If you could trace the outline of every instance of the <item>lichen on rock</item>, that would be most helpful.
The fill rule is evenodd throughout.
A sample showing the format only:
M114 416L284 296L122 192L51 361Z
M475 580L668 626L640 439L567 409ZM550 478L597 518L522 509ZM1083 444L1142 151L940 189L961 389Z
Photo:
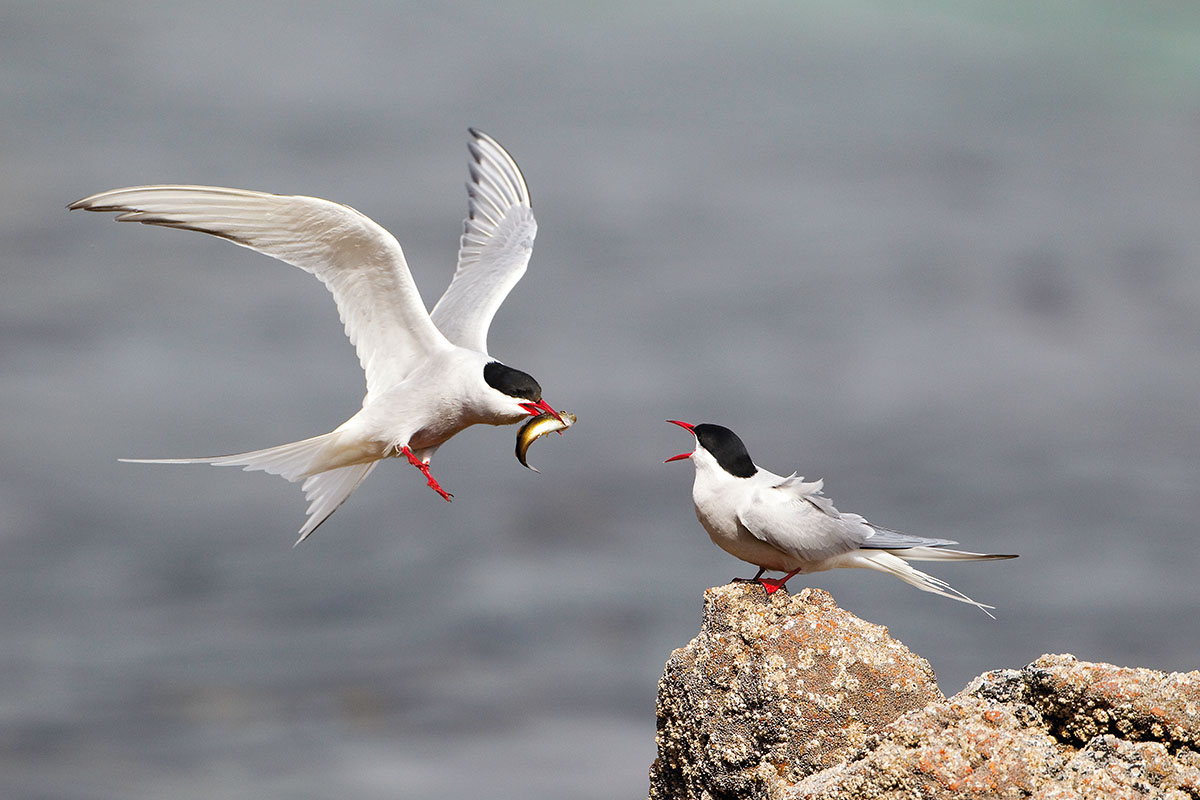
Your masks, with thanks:
M671 654L658 690L658 757L651 769L650 797L707 800L722 798L824 800L1077 799L1139 798L1200 799L1200 672L1168 673L1080 661L1069 655L1044 655L1022 669L1001 669L982 674L951 699L941 696L928 663L877 627L837 607L828 593L813 589L768 596L755 584L735 584L706 591L702 630L692 642Z
M1000 670L983 674L963 691L1027 704L1039 711L1057 738L1069 744L1083 745L1098 735L1109 733L1129 741L1159 741L1172 750L1181 748L1200 749L1200 673L1167 673L1141 668L1118 667L1109 664L1082 662L1069 655L1044 655L1021 670Z
M868 737L906 712L942 698L928 662L912 653L880 626L870 624L837 607L829 593L816 589L767 596L758 584L736 583L706 591L701 632L691 643L670 655L659 690L657 740L660 754L651 771L650 798L769 797L778 786L790 784L811 773L842 762L867 743Z

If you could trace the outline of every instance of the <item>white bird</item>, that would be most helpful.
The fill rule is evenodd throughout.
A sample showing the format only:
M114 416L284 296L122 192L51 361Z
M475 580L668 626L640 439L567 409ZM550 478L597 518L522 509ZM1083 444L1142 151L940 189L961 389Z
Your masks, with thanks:
M690 459L694 466L693 503L697 517L714 543L735 557L761 568L752 580L759 581L770 595L795 575L846 567L866 568L888 573L922 590L977 606L986 613L993 607L978 603L941 580L910 567L907 561L963 561L1009 559L1018 556L974 553L943 548L956 541L912 536L872 524L858 514L840 513L822 493L823 481L805 482L803 477L777 475L755 465L742 441L733 431L718 425L668 421L691 432L697 441L694 451L670 457L666 462ZM787 573L781 580L761 577L767 569Z
M487 353L487 332L496 310L526 270L536 232L529 191L516 162L494 139L472 128L468 147L471 154L468 209L453 280L431 313L426 311L398 241L382 227L353 208L326 200L219 187L162 185L116 189L81 199L68 208L117 213L116 220L205 232L289 263L316 276L332 294L366 376L366 391L361 410L328 434L266 449L215 457L172 459L127 459L144 463L203 463L264 471L301 484L309 505L297 544L306 538L339 507L383 458L402 456L423 473L430 487L448 501L451 497L430 474L429 459L446 440L473 424L505 425L544 413L558 415L543 399L539 383L525 372L506 366Z

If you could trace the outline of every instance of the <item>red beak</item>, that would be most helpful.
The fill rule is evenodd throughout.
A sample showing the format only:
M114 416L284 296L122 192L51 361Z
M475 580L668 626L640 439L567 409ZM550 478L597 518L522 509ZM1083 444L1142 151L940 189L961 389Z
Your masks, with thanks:
M537 416L543 413L548 413L552 415L561 422L562 419L558 412L548 405L547 401L541 400L535 403L531 402L522 403L519 405L532 416Z
M683 428L694 435L694 426L685 422L674 420L667 420L669 423L677 425ZM693 453L684 453L672 457L665 460L664 463L690 458Z

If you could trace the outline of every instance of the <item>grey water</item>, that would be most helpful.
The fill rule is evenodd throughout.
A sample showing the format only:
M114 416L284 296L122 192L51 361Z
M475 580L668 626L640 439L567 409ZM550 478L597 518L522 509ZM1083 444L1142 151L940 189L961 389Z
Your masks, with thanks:
M662 461L692 445L666 418L721 423L739 432L760 465L822 479L836 505L890 527L1022 557L1002 563L927 566L962 591L997 607L996 619L880 575L841 570L792 582L821 588L928 659L948 694L985 669L1021 666L1045 651L1170 671L1200 668L1196 527L1200 507L1200 9L1191 3L819 2L753 3L0 3L0 795L7 798L643 797L653 753L655 687L666 658L698 631L703 589L755 571L711 545L690 510L691 467ZM96 191L141 183L203 183L327 197L358 207L398 236L427 305L448 284L464 210L467 126L495 135L524 167L541 229L530 268L491 326L491 353L539 378L551 403L580 416L570 433L534 445L529 473L512 458L515 428L470 429L437 452L433 472L456 498L443 503L406 464L385 463L308 543L291 548L305 508L298 488L261 472L121 464L118 457L210 455L264 447L328 431L359 408L363 378L325 289L303 272L207 236L114 223L64 206Z

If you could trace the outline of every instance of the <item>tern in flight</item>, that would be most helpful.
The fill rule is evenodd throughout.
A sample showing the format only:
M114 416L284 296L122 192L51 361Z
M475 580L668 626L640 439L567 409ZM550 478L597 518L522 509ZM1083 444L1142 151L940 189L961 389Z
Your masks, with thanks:
M309 506L297 543L308 537L342 504L383 458L402 457L421 471L432 489L448 501L451 497L430 474L429 462L436 449L456 434L474 424L506 425L543 414L559 415L544 399L537 380L487 354L487 332L495 312L526 270L536 232L529 191L516 162L492 137L471 129L467 212L453 280L432 311L427 313L398 242L387 230L353 208L323 199L207 186L159 185L116 189L81 199L68 208L117 213L117 220L209 233L293 265L315 275L331 293L366 376L366 391L361 410L331 432L304 440L239 454L199 458L129 460L147 463L203 463L264 471L301 484Z

